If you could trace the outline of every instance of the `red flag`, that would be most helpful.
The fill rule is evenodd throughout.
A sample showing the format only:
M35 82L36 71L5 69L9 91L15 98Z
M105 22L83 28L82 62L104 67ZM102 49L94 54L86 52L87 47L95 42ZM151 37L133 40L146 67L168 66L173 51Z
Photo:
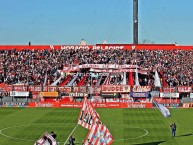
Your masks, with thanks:
M167 87L167 83L165 79L164 75L162 75L162 82L164 87Z
M87 77L86 74L79 82L77 85L78 86L82 86Z
M113 138L110 132L106 126L101 124L95 124L89 132L87 136L85 142L84 140L84 145L109 145L113 142Z
M82 108L81 107L80 113L78 119L78 124L79 124L84 127L90 130L92 128L93 124L100 122L99 118L101 117L99 115L92 106L90 102L88 101L86 97L85 96L84 101Z
M129 85L132 86L134 85L133 76L132 72L129 72Z
M59 86L65 86L70 80L72 76L70 75L68 75L67 78L60 83Z

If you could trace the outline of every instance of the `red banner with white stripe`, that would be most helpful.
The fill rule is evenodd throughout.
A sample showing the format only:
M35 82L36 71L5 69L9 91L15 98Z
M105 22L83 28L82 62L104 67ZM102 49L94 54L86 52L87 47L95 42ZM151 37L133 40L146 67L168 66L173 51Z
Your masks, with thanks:
M109 145L113 142L113 138L110 132L106 126L101 124L95 124L89 132L85 141L84 140L84 145Z
M84 101L82 108L81 107L80 113L78 119L78 124L79 124L84 127L90 130L92 128L93 124L100 122L99 118L101 117L99 115L92 106L90 102L88 101L86 97L85 96Z

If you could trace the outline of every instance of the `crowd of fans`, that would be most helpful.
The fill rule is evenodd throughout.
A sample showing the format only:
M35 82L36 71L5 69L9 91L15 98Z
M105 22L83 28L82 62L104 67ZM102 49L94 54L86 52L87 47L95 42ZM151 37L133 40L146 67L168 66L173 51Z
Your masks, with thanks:
M157 69L161 78L164 78L168 86L169 85L175 86L179 85L190 86L193 84L193 50L189 51L181 50L131 50L114 50L116 49L108 50L94 49L86 50L88 49L67 50L63 49L53 50L22 50L20 51L12 49L14 50L0 50L0 83L4 82L7 84L14 84L23 83L31 85L51 84L57 80L61 75L58 70L62 70L65 66L74 66L84 64L126 64L137 65L142 68L146 68L148 71L147 77L143 77L139 76L140 81L141 85L149 85L153 84L154 79L153 75L156 68ZM88 77L86 81L90 83L91 80ZM97 80L93 79L95 83L93 84L97 84ZM83 72L88 71L88 69L84 69ZM76 78L80 81L82 77ZM61 81L65 79L64 77Z

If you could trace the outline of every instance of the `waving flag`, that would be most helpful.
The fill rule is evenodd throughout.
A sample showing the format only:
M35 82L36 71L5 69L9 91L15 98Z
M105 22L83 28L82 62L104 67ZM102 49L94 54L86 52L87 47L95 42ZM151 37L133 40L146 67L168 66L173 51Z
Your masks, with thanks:
M57 145L57 144L56 140L48 133L46 131L41 137L40 139L36 141L34 145Z
M157 87L161 87L161 84L159 76L157 70L155 71L155 75L154 86Z
M78 119L78 124L79 124L84 127L90 130L92 127L94 123L99 122L100 122L99 118L101 117L99 115L92 106L90 102L88 101L86 97L84 98L84 102L82 107L80 111L80 113Z
M160 111L164 117L169 117L170 115L170 111L164 106L160 104L153 101Z
M135 86L140 86L139 81L138 73L138 69L136 67L135 80Z
M84 145L109 145L113 142L113 138L110 132L106 126L101 124L94 124L92 127L92 128L89 132L85 141L84 140Z

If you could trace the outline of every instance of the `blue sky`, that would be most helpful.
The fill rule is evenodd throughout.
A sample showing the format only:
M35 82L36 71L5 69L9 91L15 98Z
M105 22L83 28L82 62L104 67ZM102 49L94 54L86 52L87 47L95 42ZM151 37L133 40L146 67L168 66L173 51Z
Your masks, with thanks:
M47 44L51 45L58 44L79 44L81 39L85 39L90 44L102 43L105 39L109 43L133 43L133 26L132 22L133 16L132 12L133 4L133 0L1 0L0 9L0 45L28 44L29 40L32 44ZM193 0L139 0L139 41L146 39L155 43L172 43L176 42L182 45L193 45Z

